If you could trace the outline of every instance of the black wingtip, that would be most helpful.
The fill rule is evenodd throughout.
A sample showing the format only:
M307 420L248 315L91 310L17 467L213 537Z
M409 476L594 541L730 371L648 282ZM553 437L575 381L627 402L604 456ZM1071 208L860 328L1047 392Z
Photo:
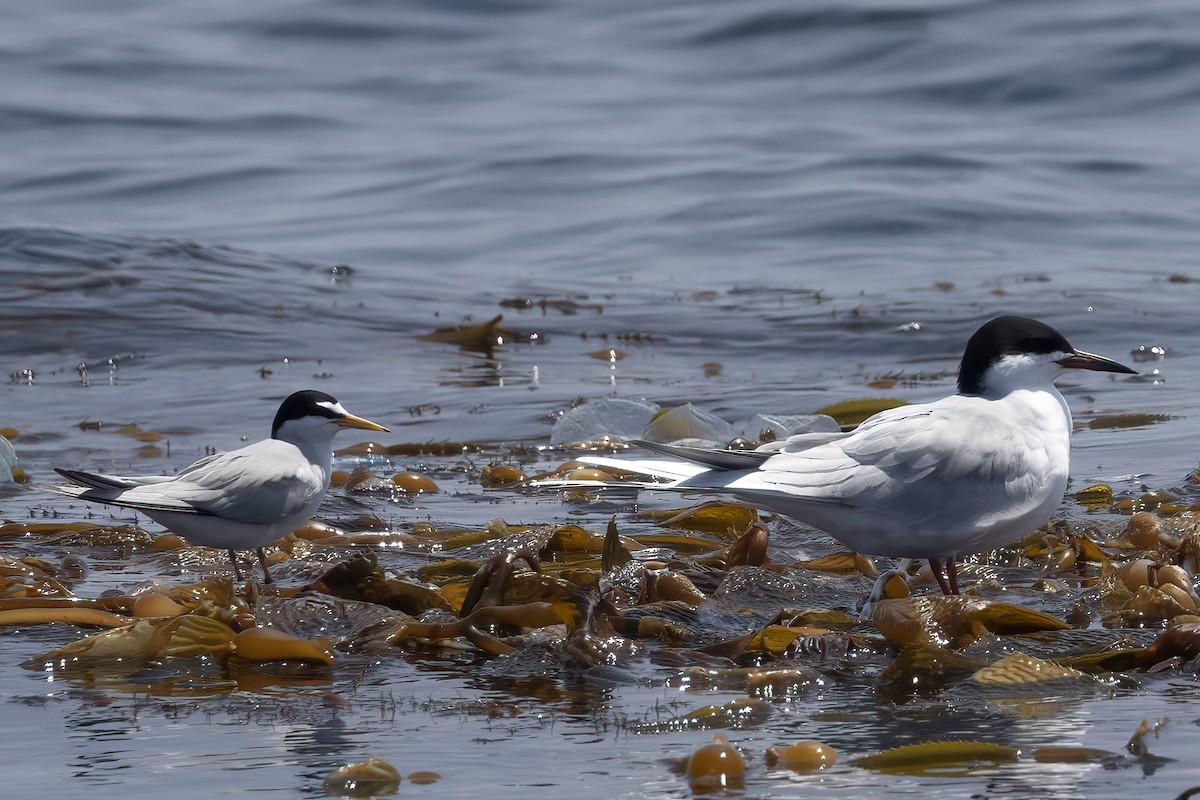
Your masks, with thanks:
M683 445L671 445L646 441L641 439L632 439L630 443L655 452L696 464L719 470L755 469L775 453L752 450L727 450L719 448L702 448Z
M72 483L89 489L108 490L114 489L119 490L130 488L130 484L118 478L95 474L79 470L73 470L58 468L54 468L56 472Z

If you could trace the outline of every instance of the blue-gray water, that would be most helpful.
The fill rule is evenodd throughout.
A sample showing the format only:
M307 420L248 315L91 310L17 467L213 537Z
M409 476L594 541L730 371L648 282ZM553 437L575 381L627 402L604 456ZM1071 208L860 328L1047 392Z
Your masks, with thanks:
M1120 491L1179 486L1196 461L1200 344L1194 309L1200 295L1200 9L1188 2L986 0L982 2L286 2L75 2L3 3L0 43L0 356L10 380L0 392L0 425L19 428L17 448L34 483L50 481L52 466L172 471L206 450L263 436L279 396L313 384L397 432L391 441L546 441L555 412L614 390L609 364L586 354L617 345L616 392L668 404L687 401L730 419L808 411L832 401L880 393L865 385L884 374L924 375L882 393L919 401L948 393L963 341L983 318L1017 312L1051 321L1078 347L1131 362L1138 347L1165 346L1166 359L1136 362L1143 380L1073 377L1063 386L1077 417L1140 410L1175 417L1152 427L1078 432L1073 485L1106 479ZM434 797L477 796L482 783L497 797L686 796L658 759L683 754L708 734L637 738L598 729L595 720L665 702L663 688L627 689L549 724L522 717L513 736L459 707L497 689L448 679L435 685L405 662L363 667L358 704L338 718L318 702L300 719L248 693L240 728L150 701L120 702L107 722L66 687L47 686L14 665L45 643L7 637L0 688L15 745L6 761L49 762L15 773L17 783L102 796L312 792L324 767L372 754L449 776L434 786L402 790ZM1137 770L1022 768L981 779L886 780L848 768L827 778L758 779L751 796L858 796L869 787L920 797L1016 796L1123 797L1147 787L1166 797L1200 781L1187 760L1145 777ZM1052 717L1013 714L1028 743L1061 740L1118 750L1143 715L1171 714L1175 726L1151 748L1184 760L1196 746L1191 676L1118 699L1068 698ZM563 518L558 500L478 504L443 495L416 509L376 510L401 529L413 515L447 524ZM509 326L545 342L504 346L491 357L415 338L440 326L503 313ZM172 451L151 460L134 440L78 427L81 421L132 422L170 435ZM741 739L847 738L794 705L774 728ZM364 705L385 692L446 703L443 716L414 709L390 722ZM0 516L17 520L57 502L31 490L0 495ZM546 296L557 302L522 312L501 301ZM948 734L980 735L987 714Z

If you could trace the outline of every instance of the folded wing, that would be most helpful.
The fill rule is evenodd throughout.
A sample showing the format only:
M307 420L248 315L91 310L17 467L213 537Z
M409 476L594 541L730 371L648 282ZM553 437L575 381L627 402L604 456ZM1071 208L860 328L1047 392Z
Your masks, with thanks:
M127 478L60 469L60 474L82 487L59 487L59 491L87 500L146 511L210 515L243 523L266 524L299 512L325 492L328 478L311 465L293 445L277 440L266 440L235 451L214 455L190 466L173 477L158 479Z

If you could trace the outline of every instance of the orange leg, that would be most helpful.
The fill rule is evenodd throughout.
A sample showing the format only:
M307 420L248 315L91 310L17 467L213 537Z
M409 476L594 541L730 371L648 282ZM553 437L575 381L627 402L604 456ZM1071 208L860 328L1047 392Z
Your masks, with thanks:
M957 579L957 569L955 556L948 559L932 558L928 559L931 570L940 588L944 595L959 595L959 589Z

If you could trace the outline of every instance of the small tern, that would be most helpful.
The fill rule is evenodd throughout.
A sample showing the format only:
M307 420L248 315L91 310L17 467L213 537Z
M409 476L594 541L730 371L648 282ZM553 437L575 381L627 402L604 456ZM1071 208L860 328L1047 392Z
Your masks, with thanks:
M958 393L930 403L893 408L872 416L850 433L801 434L748 451L713 450L636 441L638 445L674 457L670 460L632 460L592 457L583 461L665 479L667 483L641 483L642 488L725 493L821 529L855 550L873 555L928 560L943 594L958 594L956 557L1011 544L1043 525L1062 501L1068 480L1071 413L1053 382L1067 368L1136 375L1133 369L1101 356L1077 350L1054 328L1030 318L1003 315L986 323L970 337L959 368Z
M228 550L237 580L241 579L235 551L255 549L267 583L271 583L263 546L289 533L309 520L323 501L331 481L332 441L338 431L346 428L387 432L387 428L347 412L335 398L320 391L306 390L289 395L280 406L273 422L271 437L236 450L205 457L172 476L115 476L63 469L55 470L75 485L52 487L53 491L91 501L135 509L194 544Z

